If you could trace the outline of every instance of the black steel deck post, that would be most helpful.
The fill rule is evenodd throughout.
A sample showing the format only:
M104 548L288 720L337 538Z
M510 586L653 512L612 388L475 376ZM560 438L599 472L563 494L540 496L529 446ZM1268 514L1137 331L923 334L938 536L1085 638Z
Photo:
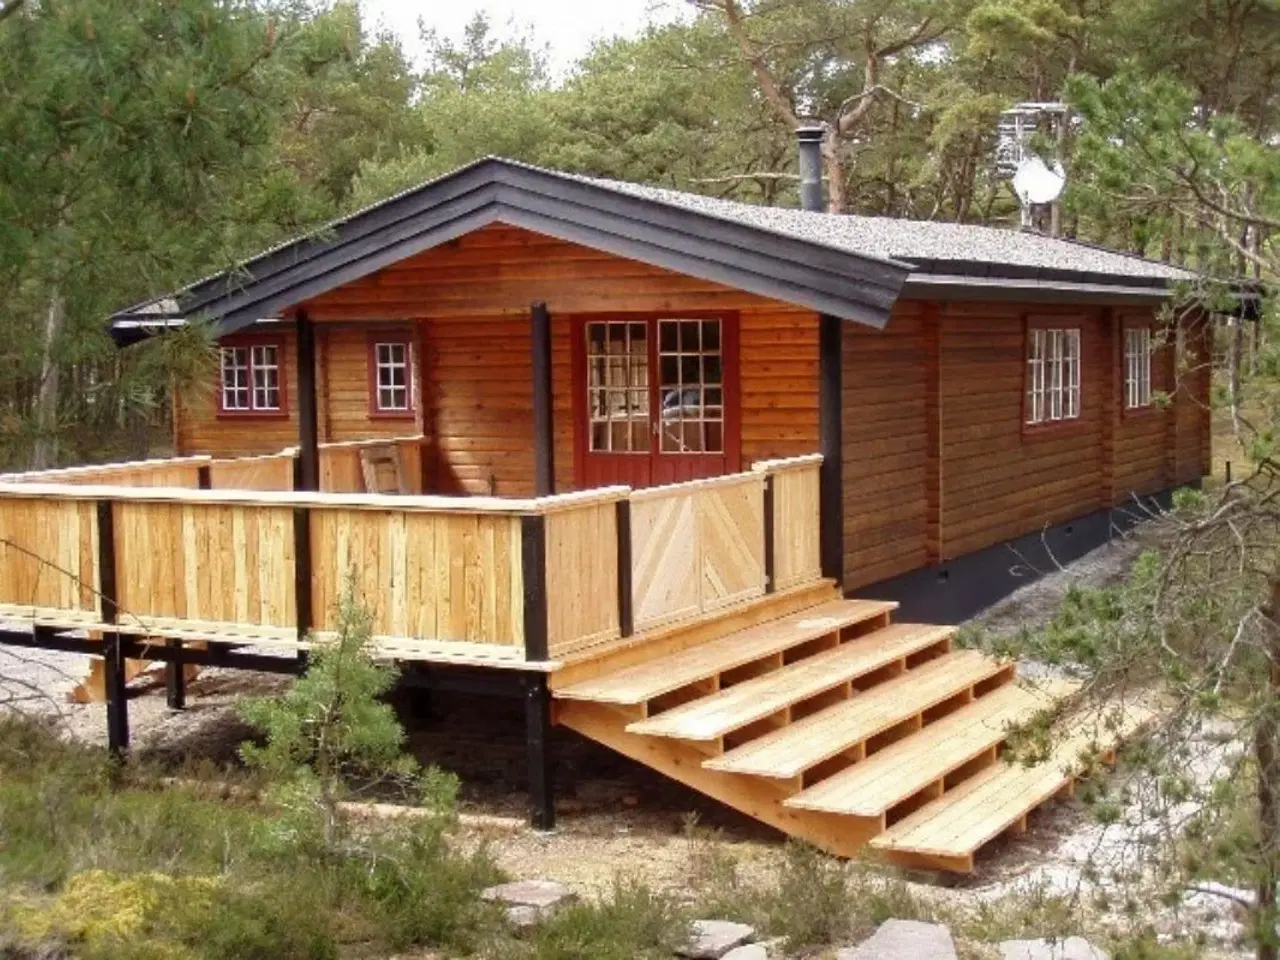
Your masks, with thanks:
M551 697L545 673L538 672L525 674L525 706L526 736L529 778L530 820L533 829L547 831L555 829L555 811L552 767L549 742L551 731Z
M553 402L552 404L552 362L551 321L546 303L539 301L531 305L532 376L533 386L532 406L534 429L535 482L535 496L549 496L555 493Z
M122 757L128 749L129 733L125 664L118 631L109 629L103 631L102 651L107 721L108 749L113 756ZM107 500L99 500L96 505L98 533L98 589L102 623L116 625L118 616L113 503Z

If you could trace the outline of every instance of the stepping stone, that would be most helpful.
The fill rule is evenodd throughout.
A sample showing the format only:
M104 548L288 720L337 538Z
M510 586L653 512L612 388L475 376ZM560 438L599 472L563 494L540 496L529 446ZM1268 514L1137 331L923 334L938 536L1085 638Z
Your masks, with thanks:
M891 919L884 922L872 937L857 946L839 951L835 960L958 960L949 927L916 921Z
M766 947L761 944L748 944L734 948L724 955L720 960L769 960L769 955Z
M720 920L696 920L692 926L692 936L688 945L678 951L679 955L690 960L724 960L727 954L751 940L755 937L755 930L750 925Z
M516 881L488 888L481 892L481 896L485 901L504 903L507 907L507 918L512 925L521 928L532 926L578 898L566 885L556 881L535 879Z
M998 946L1003 960L1109 960L1109 955L1083 938L1074 936L1063 939L1044 938L1029 940L1014 940L1001 942Z

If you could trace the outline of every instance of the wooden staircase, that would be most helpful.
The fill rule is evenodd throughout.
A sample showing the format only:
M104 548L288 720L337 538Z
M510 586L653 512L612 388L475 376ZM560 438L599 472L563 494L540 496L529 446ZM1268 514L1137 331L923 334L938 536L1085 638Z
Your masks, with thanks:
M554 688L556 721L765 823L844 857L870 852L900 865L965 872L973 869L975 851L1004 832L1025 830L1027 813L1071 787L1091 746L1108 751L1149 718L1135 710L1107 729L1073 727L1045 763L1029 767L1001 759L1010 726L1024 723L1072 691L1064 682L1036 687L1015 682L1015 666L952 645L953 627L890 623L896 603L841 599L828 584L799 609L781 597L774 608L762 605L761 621L743 626L740 619L709 635L705 624L691 645L672 638L599 660L596 668L571 668Z

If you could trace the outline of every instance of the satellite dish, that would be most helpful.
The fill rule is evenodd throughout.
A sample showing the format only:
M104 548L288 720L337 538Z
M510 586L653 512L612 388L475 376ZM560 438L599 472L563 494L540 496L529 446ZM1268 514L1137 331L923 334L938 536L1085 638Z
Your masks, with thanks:
M1030 155L1020 161L1012 181L1013 187L1024 207L1030 204L1044 204L1051 203L1058 198L1064 188L1066 180L1065 172L1060 162L1055 161L1051 169L1038 156Z

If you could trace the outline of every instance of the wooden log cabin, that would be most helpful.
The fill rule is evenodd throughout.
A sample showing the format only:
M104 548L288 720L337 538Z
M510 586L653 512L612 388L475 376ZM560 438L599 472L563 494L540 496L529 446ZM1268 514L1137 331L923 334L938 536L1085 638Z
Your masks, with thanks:
M817 138L801 132L802 210L771 209L484 159L173 294L121 311L112 322L121 342L201 316L215 324L220 360L215 381L177 403L174 460L0 478L0 643L100 655L111 748L126 747L129 658L167 662L170 705L181 706L185 664L300 673L307 650L340 630L335 599L351 585L371 611L374 655L401 662L407 684L519 697L524 707L533 824L555 823L548 732L562 725L783 831L845 856L871 849L899 864L965 871L994 836L1026 829L1028 812L1073 786L1085 752L1110 750L1150 716L1142 705L1100 718L1074 715L1048 761L1030 768L1001 756L1009 729L1071 693L1069 686L1013 684L1016 665L952 647L953 623L1044 568L1101 543L1176 485L1198 482L1209 462L1207 323L1163 310L1184 271L1069 241L972 226L827 215L821 207ZM402 496L384 495L381 474L360 468L372 440L382 447Z
M169 297L136 305L113 318L121 340L197 315L215 320L221 343L220 381L182 397L173 414L178 455L243 456L301 443L307 488L315 488L318 444L420 432L426 447L411 489L446 494L529 496L623 484L637 488L734 472L756 461L822 452L823 570L849 593L897 600L915 617L947 622L966 617L1044 569L1080 555L1143 512L1138 498L1159 497L1206 474L1210 456L1206 325L1189 313L1171 323L1164 312L1173 284L1192 276L1174 267L1065 240L979 226L832 215L807 209L769 209L662 189L563 174L488 158L398 196ZM816 176L808 175L803 192L811 208L822 206ZM817 144L801 133L802 168Z

